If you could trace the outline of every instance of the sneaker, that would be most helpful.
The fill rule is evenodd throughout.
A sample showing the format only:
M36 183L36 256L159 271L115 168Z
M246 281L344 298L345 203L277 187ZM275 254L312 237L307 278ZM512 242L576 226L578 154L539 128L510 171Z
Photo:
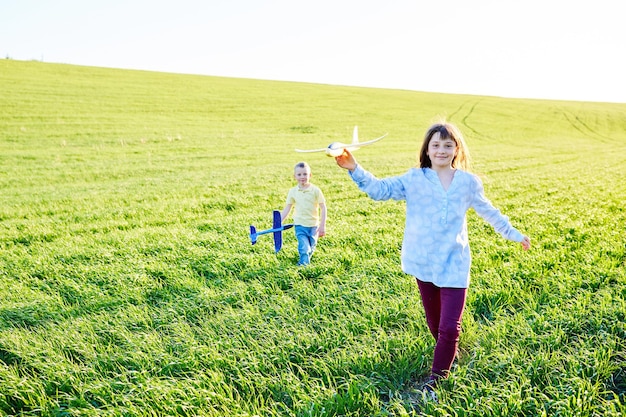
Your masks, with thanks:
M428 384L427 384L423 387L422 392L422 399L426 402L438 402L437 394L432 386Z
M424 384L422 387L422 396L424 401L428 401L437 402L438 400L437 395L435 389L437 385L438 378L432 375Z

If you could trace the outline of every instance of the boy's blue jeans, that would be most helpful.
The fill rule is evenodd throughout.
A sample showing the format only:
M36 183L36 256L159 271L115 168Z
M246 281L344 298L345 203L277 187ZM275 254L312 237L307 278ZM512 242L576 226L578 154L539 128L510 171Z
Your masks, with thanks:
M296 225L294 228L295 229L295 233L298 243L299 260L298 265L308 265L317 243L318 231L318 227L308 227Z

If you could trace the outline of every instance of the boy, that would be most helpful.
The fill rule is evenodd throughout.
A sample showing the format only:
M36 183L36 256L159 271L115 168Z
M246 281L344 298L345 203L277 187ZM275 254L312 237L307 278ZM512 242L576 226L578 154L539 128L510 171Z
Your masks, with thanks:
M281 213L281 220L284 220L289 214L293 206L295 206L293 218L295 234L298 242L299 261L297 266L304 266L309 265L311 257L315 249L318 237L325 236L326 212L326 207L324 195L318 187L310 183L311 175L311 167L305 162L298 162L294 168L294 177L298 184L289 190L285 207Z

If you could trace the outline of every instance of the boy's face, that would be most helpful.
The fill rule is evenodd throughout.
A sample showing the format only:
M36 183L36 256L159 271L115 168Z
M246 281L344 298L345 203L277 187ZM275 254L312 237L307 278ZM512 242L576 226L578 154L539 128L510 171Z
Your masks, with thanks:
M311 174L310 169L306 168L297 167L294 171L294 177L300 186L304 186L308 184L310 180L311 176Z

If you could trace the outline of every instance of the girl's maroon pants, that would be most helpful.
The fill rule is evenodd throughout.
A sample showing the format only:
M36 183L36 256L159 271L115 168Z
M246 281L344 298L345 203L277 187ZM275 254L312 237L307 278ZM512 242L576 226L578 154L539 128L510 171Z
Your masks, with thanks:
M436 342L431 373L431 377L438 378L447 377L457 352L460 333L462 316L466 302L467 288L455 288L437 287L433 283L421 281L417 279L428 327Z

